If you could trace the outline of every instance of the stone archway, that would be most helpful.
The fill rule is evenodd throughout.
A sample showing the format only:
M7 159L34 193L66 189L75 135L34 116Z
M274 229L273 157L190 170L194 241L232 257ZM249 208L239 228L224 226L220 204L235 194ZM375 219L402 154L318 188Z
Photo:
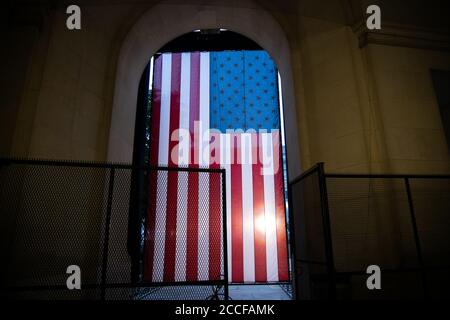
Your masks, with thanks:
M289 43L283 31L277 22L268 12L250 0L239 2L239 6L178 4L161 3L156 5L141 16L128 33L120 49L117 67L109 136L107 160L113 162L122 162L131 163L133 150L134 126L138 87L141 74L152 55L165 44L178 36L196 29L225 28L241 34L253 40L268 52L276 63L280 73L283 91L284 117L289 168L289 176L294 177L300 173L300 155L299 150L296 109Z

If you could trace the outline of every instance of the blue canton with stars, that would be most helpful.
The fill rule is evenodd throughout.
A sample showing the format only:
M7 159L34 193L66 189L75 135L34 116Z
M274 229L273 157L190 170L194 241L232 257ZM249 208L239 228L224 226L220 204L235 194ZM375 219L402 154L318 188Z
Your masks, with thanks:
M270 130L280 128L278 97L277 70L273 61L265 51L223 51L223 52L210 52L210 126L224 133L229 129L257 130L262 129Z

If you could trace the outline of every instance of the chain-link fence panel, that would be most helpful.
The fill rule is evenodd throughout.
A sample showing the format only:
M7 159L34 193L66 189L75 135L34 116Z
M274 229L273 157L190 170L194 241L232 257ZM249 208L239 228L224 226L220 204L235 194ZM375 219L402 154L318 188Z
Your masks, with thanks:
M324 193L323 186L320 181L322 168L318 165L295 181L290 183L290 209L294 225L295 253L295 268L294 277L297 289L296 294L296 299L325 299L329 297L331 293L330 291L331 281L329 253L327 255L327 231L326 227L327 223L324 219L324 212L326 209L326 205L323 201Z
M225 259L225 244L224 171L219 169L161 168L157 167L135 168L125 165L1 159L0 165L0 247L3 262L0 267L2 295L10 298L29 299L199 299L224 298L227 290ZM164 252L152 266L162 269L161 280L144 278L144 270L149 267L144 258L148 243L145 237L153 233L159 241L152 241L152 252ZM68 290L65 283L71 274L66 269L73 264L81 269L81 290ZM140 196L131 197L134 171L150 181L144 190L139 190ZM189 207L192 190L187 187L197 180L197 206ZM141 227L137 232L129 227L131 218L138 219ZM189 262L192 254L191 248L195 248L196 266ZM196 278L187 278L190 268L196 268ZM155 218L165 222L152 225L148 221ZM194 228L197 234L195 242L191 238ZM139 242L129 242L130 235L136 238ZM141 201L140 206L134 205L133 201ZM141 208L139 213L132 210L137 207ZM133 269L133 262L141 265ZM149 180L156 177L156 184ZM134 277L133 272L141 273ZM196 223L193 229L193 217Z
M290 206L293 218L295 235L296 287L297 298L319 299L329 297L330 261L327 257L327 230L330 230L332 253L332 274L337 298L362 299L381 299L439 297L448 297L448 287L450 283L450 235L450 176L343 174L324 174L320 163L290 183ZM366 281L369 276L366 270L371 264L380 267L382 275L382 290L368 290Z

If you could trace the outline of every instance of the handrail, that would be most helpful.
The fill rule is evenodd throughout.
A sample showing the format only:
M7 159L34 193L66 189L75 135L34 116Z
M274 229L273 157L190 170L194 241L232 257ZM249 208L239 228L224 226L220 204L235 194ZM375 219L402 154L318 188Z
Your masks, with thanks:
M324 163L322 162L318 163L317 163L313 166L296 177L287 184L292 185L297 183L303 179L319 170L320 165Z
M324 173L324 178L381 178L400 178L423 179L450 179L450 174L411 174L413 173L405 174L399 174L377 173L373 174L361 173ZM324 162L318 162L313 166L302 173L289 182L288 184L291 185L295 184L304 179L315 172L317 172L320 166Z
M444 174L438 175L440 174L351 174L329 173L325 173L325 177L328 178L397 178L426 179L449 179L450 175Z
M189 167L183 166L170 167L166 166L156 166L152 165L140 166L135 166L131 164L120 163L96 162L83 161L61 160L33 159L7 158L0 158L0 166L5 166L13 164L39 165L46 166L56 166L79 167L101 168L110 169L114 168L117 169L125 169L148 170L173 171L202 172L209 172L220 173L225 169L223 168Z

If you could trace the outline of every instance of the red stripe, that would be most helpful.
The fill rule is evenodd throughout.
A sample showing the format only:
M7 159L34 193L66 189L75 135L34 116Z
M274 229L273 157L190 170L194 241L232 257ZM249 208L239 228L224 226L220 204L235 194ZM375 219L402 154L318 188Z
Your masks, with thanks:
M253 189L253 205L254 227L254 244L255 266L255 282L267 282L266 253L266 245L265 222L264 184L264 177L262 174L263 165L258 152L253 154L254 160L252 165ZM261 147L259 139L259 134L253 132L252 137L252 146L257 146L256 151L258 151Z
M278 263L278 269L279 281L285 281L289 280L288 271L288 261L287 252L286 231L285 210L284 199L284 186L282 172L282 160L280 136L279 134L272 133L273 149L273 156L278 158L278 169L275 173L274 178L275 202L276 216L277 249Z
M209 176L209 280L220 280L221 272L221 254L222 234L221 230L222 222L221 216L222 212L221 191L221 175L218 173L211 173ZM210 145L219 147L209 151L211 158L220 159L220 135L216 134L211 135ZM221 165L218 163L210 163L210 168L218 169Z
M167 195L166 218L165 248L164 261L164 281L174 281L175 277L176 234L177 212L178 188L178 172L170 170L167 174ZM177 144L177 137L172 138L172 133L179 129L180 111L180 93L181 71L181 53L173 53L172 58L170 111L169 147L168 154L169 159L168 164L169 168L178 166L178 152L176 148Z
M148 281L152 280L153 267L154 261L155 222L157 191L157 171L153 170L149 172L149 202L147 216L147 223L145 239L144 268L144 279ZM162 56L160 56L154 60L154 78L152 94L151 138L149 156L149 161L151 165L157 165L158 161L159 134L160 124L161 92L162 70Z
M187 223L186 265L186 281L194 281L198 280L198 193L199 188L198 173L194 172L188 172L188 200ZM198 167L198 162L195 161L195 153L199 151L195 149L194 136L195 129L194 122L199 120L199 105L200 83L200 53L196 52L191 53L191 61L190 84L189 129L191 137L190 151L191 157L189 162L191 167Z
M240 134L231 134L231 149L232 154L231 165L231 198L232 206L231 204L232 242L232 282L243 282L244 280L243 268L244 264L243 257L243 223L242 200L242 177L240 155L241 157L240 146ZM239 161L235 160L239 159Z

